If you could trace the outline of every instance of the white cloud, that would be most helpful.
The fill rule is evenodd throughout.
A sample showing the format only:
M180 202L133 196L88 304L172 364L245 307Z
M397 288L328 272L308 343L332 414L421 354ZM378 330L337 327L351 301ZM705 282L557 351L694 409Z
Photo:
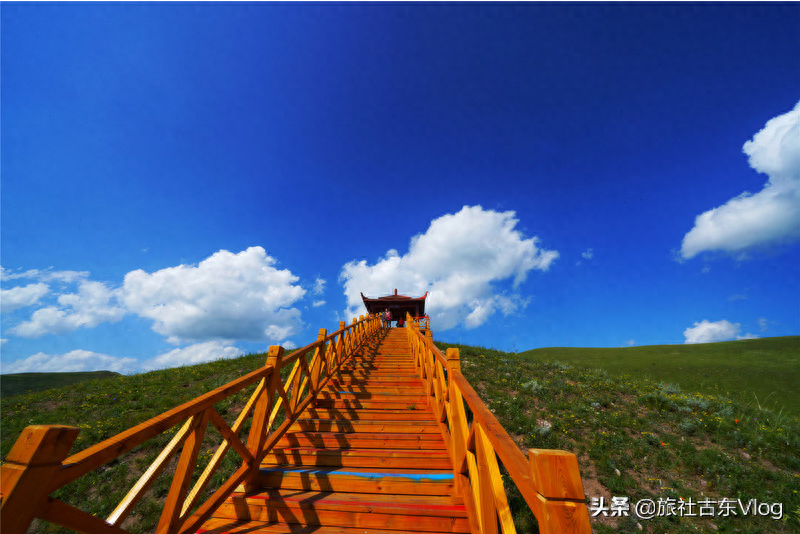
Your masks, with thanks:
M293 342L289 340L285 340L282 342L278 344L283 347L286 351L291 351L298 348L298 346Z
M717 342L731 340L736 338L740 330L740 323L733 324L726 320L722 320L710 323L707 319L700 322L695 322L693 327L687 328L684 332L685 340L685 344Z
M313 307L320 307L325 305L327 301L323 300L318 300L320 301L314 301L312 304Z
M594 249L590 248L581 254L584 259L589 259L593 258L593 250Z
M3 338L1 339L0 340L0 345L3 345L8 342L8 339L4 338Z
M131 311L155 321L153 330L168 337L170 342L179 342L183 340L244 339L257 341L285 339L296 332L302 324L299 309L289 307L304 296L305 290L295 284L299 279L288 270L279 270L274 267L276 260L268 255L262 247L251 247L237 254L222 249L197 265L181 265L160 270L151 274L141 270L132 271L125 276L122 292L124 302Z
M5 281L17 279L28 278L36 279L43 282L51 282L58 281L66 284L71 283L88 278L90 273L87 271L73 271L69 270L59 271L54 271L52 267L43 270L33 269L22 272L12 272L0 266L0 280Z
M635 340L631 339L625 342L625 346L629 346L630 347L635 345Z
M769 325L769 321L765 318L762 317L757 320L761 333L767 330Z
M696 218L694 227L685 235L682 243L681 254L683 258L689 259L704 251L720 250L732 253L738 253L754 247L788 241L800 237L800 101L794 109L767 122L763 129L744 144L743 150L748 156L750 166L758 172L766 174L769 178L762 190L754 194L744 192L721 206L707 211Z
M757 339L760 337L756 335L751 333L748 333L742 336L737 336L736 339L738 340Z
M70 372L106 370L122 373L129 373L135 370L138 363L136 359L116 357L84 350L74 350L67 353L58 355L51 355L40 352L27 358L2 365L2 373L43 372Z
M100 282L90 281L81 281L77 293L69 293L58 296L58 306L49 306L36 310L29 321L24 322L9 330L13 334L24 337L33 338L42 336L46 334L60 334L83 327L88 328L94 327L103 322L115 322L120 320L126 313L124 309L118 305L116 292Z
M425 233L414 236L411 240L408 253L402 256L395 250L389 250L384 258L369 266L366 260L348 262L343 266L339 279L343 281L348 308L345 317L353 317L364 313L360 292L372 297L384 295L398 287L400 293L412 296L420 296L429 291L426 308L438 330L450 329L461 322L469 329L481 325L497 310L507 314L528 303L519 294L499 292L494 286L499 282L510 280L514 290L524 281L532 269L547 271L552 263L559 255L558 251L540 249L537 245L538 237L526 238L516 228L518 220L514 211L501 212L486 210L479 206L465 207L457 213L445 215L433 220Z
M142 368L148 370L179 367L189 365L193 365L221 359L228 359L236 357L242 354L242 351L234 346L228 345L219 341L207 341L209 342L198 343L182 348L175 349L155 357L142 363Z
M327 281L319 277L318 276L315 280L315 284L312 293L316 295L321 295L324 291L325 286Z
M0 306L3 312L8 313L20 308L30 306L35 304L50 291L49 286L43 283L37 283L6 289L0 290Z

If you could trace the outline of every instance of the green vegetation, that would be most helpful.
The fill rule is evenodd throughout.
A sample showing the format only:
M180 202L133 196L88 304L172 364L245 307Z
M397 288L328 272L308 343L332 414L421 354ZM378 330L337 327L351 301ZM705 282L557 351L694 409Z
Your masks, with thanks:
M543 362L557 360L577 367L603 369L612 373L624 373L653 380L678 384L684 390L724 396L747 403L756 403L793 416L800 416L800 343L800 336L790 336L704 344L648 346L620 348L543 348L520 353L521 357Z
M95 371L91 372L70 372L48 373L28 373L6 374L0 375L0 397L8 397L24 393L60 387L85 381L120 376L119 373L108 371Z
M587 497L629 496L632 502L645 498L736 498L783 503L783 520L758 517L664 518L645 521L633 517L592 519L593 528L600 533L639 531L657 533L710 532L784 533L800 531L800 421L796 415L766 409L759 389L760 407L752 396L744 402L718 393L692 389L685 381L643 378L641 368L596 370L586 361L543 361L544 349L529 355L516 355L488 349L439 343L439 347L457 346L461 351L463 372L521 448L559 448L577 453ZM24 426L32 424L71 424L82 428L73 453L163 412L261 366L267 357L260 354L194 366L104 379L0 399L0 454L5 457ZM85 510L106 517L172 436L168 432L62 489L57 496ZM168 493L170 466L123 526L134 532L150 532L158 518L159 502ZM520 534L535 532L534 520L525 511L520 495L507 484ZM227 421L233 421L253 387L215 406ZM757 385L757 365L742 373L740 381L716 391L733 391ZM212 484L213 488L241 463L236 454L230 451ZM201 455L203 467L220 437L210 426ZM698 351L696 360L722 353L710 345L667 348ZM761 361L775 361L779 356L762 347L775 340L761 340ZM34 532L61 532L55 527L37 522ZM790 348L780 349L788 360L798 354ZM773 390L790 395L793 389L773 386ZM644 347L619 352L646 351ZM728 360L736 362L733 351Z
M703 532L800 532L800 418L763 408L753 401L746 403L718 395L691 391L676 384L640 378L640 372L634 368L630 374L589 369L583 361L578 365L557 361L541 361L541 351L530 357L488 349L438 343L440 348L459 347L463 372L520 448L553 448L574 451L578 457L588 504L591 497L604 497L607 505L613 496L629 496L632 503L644 498L724 499L753 499L768 503L782 503L783 520L760 517L658 518L647 521L632 517L602 517L591 520L596 533L643 532L664 533ZM533 519L522 511L514 512L519 532L534 532ZM522 509L522 500L511 484L507 484L512 508ZM751 375L741 379L747 385L756 383ZM699 347L709 354L716 352L705 345ZM778 356L767 354L763 359L774 360ZM755 365L747 372L755 374Z
M222 360L205 364L77 383L70 386L0 399L0 453L4 459L24 427L34 424L66 424L80 427L81 431L71 452L75 453L149 419L258 368L266 362L266 354L255 354L229 360ZM54 493L57 497L84 510L107 517L178 429L179 425ZM170 477L178 460L174 458L122 527L135 533L152 531L158 521L161 505L169 489ZM231 424L256 386L252 386L244 391L217 404L215 409ZM210 485L213 490L240 465L241 461L235 452L229 451ZM203 468L222 439L213 426L209 424L198 464ZM68 532L48 523L35 521L32 532ZM247 424L242 435L250 428Z

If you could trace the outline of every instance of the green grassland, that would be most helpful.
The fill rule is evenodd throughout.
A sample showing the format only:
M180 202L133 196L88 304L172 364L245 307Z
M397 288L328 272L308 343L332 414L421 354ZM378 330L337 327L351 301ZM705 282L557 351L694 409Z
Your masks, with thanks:
M592 519L594 532L671 533L696 532L787 533L800 531L800 420L795 416L762 408L755 404L645 378L635 369L628 373L590 369L586 363L572 364L460 345L463 372L520 447L565 449L578 454L586 497L629 496L632 501L644 498L739 498L781 503L784 518L745 517L641 520L633 517ZM258 354L193 366L92 381L0 399L0 454L5 457L22 429L29 424L69 424L82 428L73 453L104 439L264 365L266 355ZM94 514L107 516L172 435L168 432L60 490L56 496ZM169 466L123 526L135 533L152 531L169 485ZM506 485L520 534L536 532L535 523L512 484ZM234 419L253 387L215 406L228 422ZM221 438L211 427L202 446L201 468ZM242 462L230 451L212 486L219 483ZM61 532L59 528L36 522L32 532ZM707 345L686 348L708 350Z
M780 520L760 517L658 518L647 521L632 517L600 517L591 519L594 531L599 533L628 532L678 533L699 532L783 533L800 531L800 417L773 411L751 401L737 400L721 394L696 391L668 382L643 378L640 368L607 370L590 368L587 362L576 357L577 364L541 358L542 350L534 357L438 342L440 348L459 347L463 372L520 448L564 449L577 454L588 504L592 497L604 497L607 504L613 496L628 496L632 503L641 499L739 499L781 504L783 516ZM535 532L533 524L512 484L506 484L519 532ZM764 340L761 357L769 362L781 361L790 351L785 344ZM687 361L691 361L691 353L722 355L707 344L682 348ZM751 364L741 376L746 387L757 385L757 366ZM725 388L738 389L733 381ZM569 355L573 348L560 353Z
M120 376L119 373L108 371L93 371L89 372L26 373L6 374L0 375L0 397L7 397L15 395L69 385L84 381Z
M557 360L578 367L602 369L614 373L619 373L677 384L685 390L721 395L745 402L755 402L778 411L783 410L791 416L800 416L800 336L790 336L704 344L647 346L620 348L543 348L520 353L520 357L541 361Z

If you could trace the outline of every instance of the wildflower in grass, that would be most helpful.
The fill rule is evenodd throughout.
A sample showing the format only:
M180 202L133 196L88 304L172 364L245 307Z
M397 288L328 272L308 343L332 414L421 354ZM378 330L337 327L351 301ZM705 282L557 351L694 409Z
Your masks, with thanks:
M734 421L737 425L739 423L739 419L735 419Z

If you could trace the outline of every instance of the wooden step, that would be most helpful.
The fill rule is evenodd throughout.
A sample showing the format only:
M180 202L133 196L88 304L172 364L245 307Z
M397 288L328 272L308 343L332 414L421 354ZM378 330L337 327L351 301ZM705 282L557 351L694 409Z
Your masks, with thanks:
M451 496L453 492L454 478L452 470L430 470L345 467L316 467L312 468L289 466L261 466L259 473L259 481L264 488L279 488L291 490L362 493L374 494L379 493L394 495L422 495Z
M317 407L339 409L348 409L352 408L359 409L363 408L368 409L378 409L389 408L402 409L404 406L410 410L417 409L426 409L428 404L426 398L414 401L391 399L382 395L380 398L367 399L347 398L319 398L314 401L313 405Z
M255 493L245 494L234 494L219 507L213 516L240 520L279 521L291 524L373 528L400 530L407 532L433 531L448 532L470 532L464 505L454 504L449 497L426 495L373 494L275 489L266 489Z
M303 526L294 524L272 523L257 521L238 521L221 518L215 518L208 521L203 528L198 530L198 534L398 534L397 530L371 529L359 528L315 526L317 525ZM440 532L432 532L428 531L420 534L445 534Z
M433 412L428 408L411 410L407 409L351 409L339 410L328 408L311 407L304 411L301 417L306 418L324 419L341 418L349 420L428 420L434 420Z
M401 433L397 434L385 433L371 433L367 432L357 433L311 432L293 432L289 431L283 436L276 446L305 447L321 448L325 447L377 448L431 449L445 449L446 445L441 435L433 434L413 434Z
M440 434L439 426L433 421L377 421L373 420L363 421L330 420L324 419L299 419L289 428L289 432L323 432L346 433L413 433L418 434L423 433Z
M287 447L269 453L262 462L262 466L273 465L347 467L353 467L419 469L449 469L451 465L449 455L443 450L394 449L382 448L291 448Z

